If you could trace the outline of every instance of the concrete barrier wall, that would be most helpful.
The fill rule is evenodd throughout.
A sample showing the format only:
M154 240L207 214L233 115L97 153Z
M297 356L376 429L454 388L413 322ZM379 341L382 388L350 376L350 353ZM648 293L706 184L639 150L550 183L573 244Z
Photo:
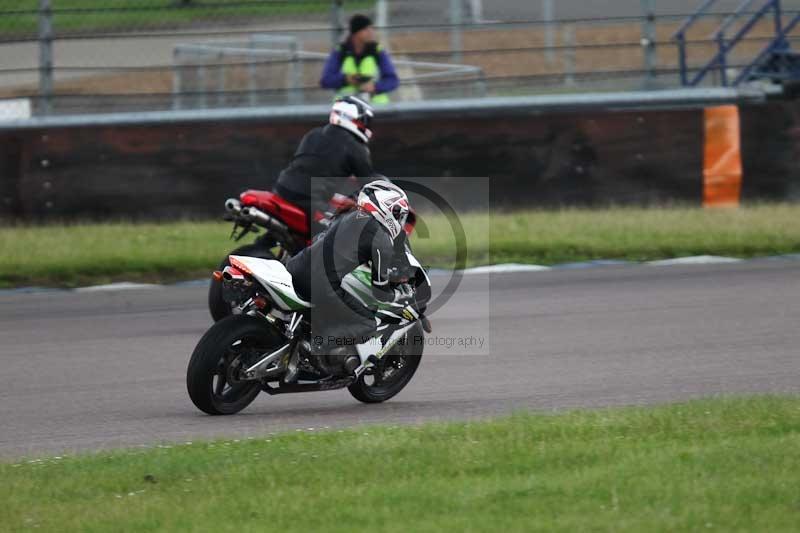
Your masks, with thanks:
M23 159L21 139L13 135L0 135L0 216L17 218L21 216L21 201L19 197L19 187L21 179L21 167Z
M432 176L453 178L449 199L456 205L470 200L459 196L458 176L491 176L493 204L513 207L579 205L647 205L676 202L701 205L703 181L703 108L681 110L646 110L531 113L506 109L488 116L390 115L377 123L372 155L378 171L390 176ZM29 129L0 133L0 216L33 220L53 218L163 218L216 216L221 213L222 201L248 187L269 188L305 131L321 122L315 118L281 119L139 125L93 126ZM800 105L790 101L742 107L743 199L797 199L800 170L797 165L800 142Z
M800 201L800 101L771 102L763 106L742 106L740 110L742 137L742 152L744 176L742 187L742 201Z

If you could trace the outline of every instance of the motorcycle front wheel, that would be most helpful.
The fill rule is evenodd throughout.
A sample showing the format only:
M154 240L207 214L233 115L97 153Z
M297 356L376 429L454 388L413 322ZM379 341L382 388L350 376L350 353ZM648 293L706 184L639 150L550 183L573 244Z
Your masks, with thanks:
M249 405L256 397L261 389L260 383L249 381L236 381L234 368L252 364L264 354L272 352L279 348L286 341L264 320L245 315L233 315L214 324L199 341L190 359L187 370L187 390L194 405L204 412L211 415L228 415L237 413Z
M208 302L209 310L213 320L216 322L232 315L232 310L230 304L223 299L222 292L222 282L212 279L209 287L208 298ZM220 264L219 270L223 270L225 267L230 265L228 256L235 255L250 257L255 257L265 259L276 259L270 250L259 244L253 244L242 246L230 252Z
M411 380L420 364L424 346L424 333L421 326L418 322L406 335L405 339L386 354L375 367L375 371L370 375L363 375L354 383L348 387L350 394L356 399L365 403L379 403L389 400L400 392Z

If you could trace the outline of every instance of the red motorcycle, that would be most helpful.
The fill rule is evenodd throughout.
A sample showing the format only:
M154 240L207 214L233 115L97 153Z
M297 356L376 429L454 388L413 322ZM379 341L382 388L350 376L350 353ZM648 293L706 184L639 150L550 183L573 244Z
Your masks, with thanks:
M239 247L229 253L221 263L218 271L222 271L230 265L228 257L232 255L253 257L278 260L284 263L311 243L312 236L305 211L270 191L245 190L238 199L228 199L225 203L226 212L225 219L235 223L230 237L237 243L249 234L262 234L253 243ZM215 322L232 314L234 306L223 297L223 281L214 277L209 288L208 300L210 313ZM355 207L355 202L352 197L336 194L329 202L330 209L326 216L329 221L340 213L346 212ZM413 210L409 215L405 228L406 234L410 235L416 223L416 217Z

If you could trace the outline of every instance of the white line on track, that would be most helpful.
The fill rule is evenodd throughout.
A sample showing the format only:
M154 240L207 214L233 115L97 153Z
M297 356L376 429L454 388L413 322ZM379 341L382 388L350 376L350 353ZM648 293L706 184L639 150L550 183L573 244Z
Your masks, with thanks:
M113 283L109 284L85 287L75 289L76 292L93 292L112 291L129 290L152 289L157 289L165 287L165 285L136 283L128 282L120 282L118 283Z
M501 264L497 265L493 265L471 268L463 270L462 273L466 275L473 274L511 273L526 272L536 272L552 270L552 267L538 265L522 264Z
M646 264L650 266L665 266L688 265L702 265L738 263L743 261L742 259L727 257L704 255L701 256L696 256L673 259L646 262Z

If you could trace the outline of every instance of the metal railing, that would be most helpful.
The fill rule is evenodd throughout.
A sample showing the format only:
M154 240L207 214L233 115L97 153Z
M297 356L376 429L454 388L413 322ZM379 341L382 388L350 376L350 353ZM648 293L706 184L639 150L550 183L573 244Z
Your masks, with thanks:
M718 71L721 86L729 86L729 56L734 50L766 16L772 15L774 19L774 35L770 37L769 43L757 56L744 66L743 70L736 76L733 85L737 85L747 79L760 62L772 52L788 47L788 35L800 21L800 14L796 14L787 26L783 26L783 12L781 0L743 0L734 12L727 16L709 38L716 43L717 50L711 59L699 68L695 74L690 76L690 68L687 58L687 50L689 42L686 37L688 30L704 17L718 0L706 0L693 15L689 17L673 35L673 39L678 43L680 76L682 86L698 86L711 71ZM749 16L731 38L727 38L727 33L745 16ZM764 2L757 9L753 9L759 2Z
M247 105L320 103L330 101L332 92L314 86L328 54L303 50L301 41L292 36L254 34L246 41L213 42L176 45L174 50L173 83L173 108L178 109ZM392 60L396 68L404 72L396 100L406 101L434 98L431 81L453 82L445 94L449 97L486 96L485 77L481 67L470 65L398 59Z
M763 49L753 61L743 69L734 81L733 86L737 85L748 79L755 68L770 54L779 49L787 48L790 34L800 23L800 14L798 14L786 25L781 27L777 33L775 41Z

